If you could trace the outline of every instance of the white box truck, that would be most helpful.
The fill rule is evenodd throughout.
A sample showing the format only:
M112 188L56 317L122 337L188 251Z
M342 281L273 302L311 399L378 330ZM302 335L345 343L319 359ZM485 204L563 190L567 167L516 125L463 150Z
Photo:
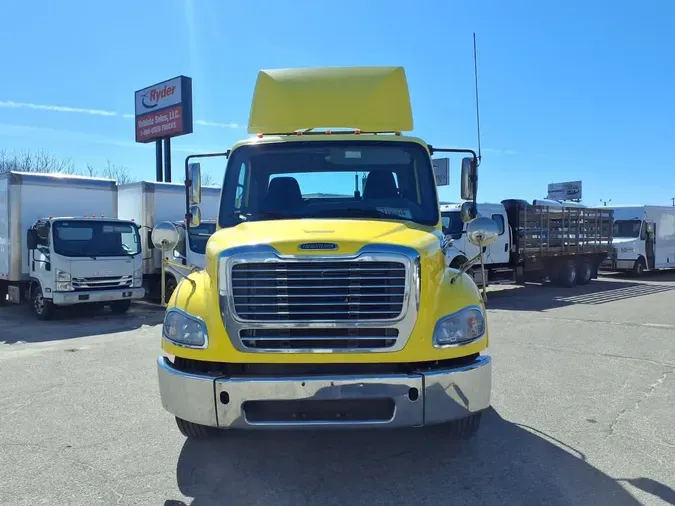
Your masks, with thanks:
M6 172L0 175L0 303L30 301L37 318L44 320L52 318L56 306L96 303L110 305L114 312L122 313L128 311L132 299L143 298L141 240L137 225L130 221L117 219L117 187L115 181L109 179L34 173Z
M675 206L662 206L640 205L638 206L613 206L614 218L612 246L608 257L600 268L610 271L629 271L638 276L642 275L646 271L675 268Z
M185 184L148 181L141 181L118 186L118 217L135 221L141 229L141 239L143 254L143 276L147 294L150 298L159 300L161 292L161 267L162 263L161 252L154 247L151 237L152 229L158 224L166 221L174 223L181 233L181 240L169 258L173 261L180 257L186 267L205 268L205 250L208 237L215 232L220 198L220 187L203 187L202 192L203 205L201 207L204 219L199 227L186 230L185 221ZM166 271L166 301L177 285L177 280L171 270Z

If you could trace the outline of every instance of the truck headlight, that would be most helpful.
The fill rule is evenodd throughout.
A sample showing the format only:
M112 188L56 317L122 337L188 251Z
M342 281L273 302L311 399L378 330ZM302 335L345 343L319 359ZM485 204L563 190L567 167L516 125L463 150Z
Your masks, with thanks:
M443 347L458 346L470 343L482 337L485 333L486 328L484 315L482 309L477 306L469 306L455 313L439 319L435 327L433 337L433 343L435 347Z
M165 315L163 326L163 337L173 343L179 346L191 348L206 348L208 343L207 331L205 323L200 319L189 315L177 309L169 309Z
M71 281L71 277L70 273L57 269L55 270L56 281L59 282L69 282Z
M142 269L139 269L134 272L133 277L133 287L141 287L143 282L143 273Z
M73 291L73 289L71 281L57 281L56 284L56 291L58 292Z

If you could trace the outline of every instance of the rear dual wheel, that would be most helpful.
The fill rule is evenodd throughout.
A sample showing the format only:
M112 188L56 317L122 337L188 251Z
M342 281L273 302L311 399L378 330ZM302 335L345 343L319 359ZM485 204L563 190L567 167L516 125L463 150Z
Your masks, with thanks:
M566 287L571 287L575 285L586 285L591 281L593 274L593 267L590 261L586 259L579 261L569 260L563 263L560 267L557 278L558 283Z

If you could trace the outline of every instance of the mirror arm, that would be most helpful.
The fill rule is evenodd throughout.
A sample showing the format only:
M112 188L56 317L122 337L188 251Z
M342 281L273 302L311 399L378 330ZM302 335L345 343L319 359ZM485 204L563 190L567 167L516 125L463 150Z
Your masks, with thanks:
M478 260L479 260L482 253L478 253L478 254L463 264L462 265L457 273L450 279L451 285L462 275L467 272L472 265Z
M480 159L475 151L470 149L448 148L435 148L431 145L428 145L428 148L431 155L435 153L464 153L472 155L476 163L477 168L480 162Z
M165 259L164 263L168 267L176 274L187 280L191 284L193 289L196 289L196 284L194 280L190 279L187 275L180 271L177 267L187 268L181 264L178 264L167 259ZM191 273L196 272L191 266ZM195 269L198 270L200 269Z

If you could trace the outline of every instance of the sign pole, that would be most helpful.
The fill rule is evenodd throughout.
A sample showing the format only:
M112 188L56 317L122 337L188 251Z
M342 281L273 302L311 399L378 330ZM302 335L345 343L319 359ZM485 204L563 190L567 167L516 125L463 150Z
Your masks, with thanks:
M156 181L161 182L163 181L162 176L162 164L163 166L162 159L162 143L161 139L157 139L155 143L156 145Z
M167 136L164 140L164 182L171 183L171 143L170 145L171 138ZM157 142L159 143L162 141L160 140Z

